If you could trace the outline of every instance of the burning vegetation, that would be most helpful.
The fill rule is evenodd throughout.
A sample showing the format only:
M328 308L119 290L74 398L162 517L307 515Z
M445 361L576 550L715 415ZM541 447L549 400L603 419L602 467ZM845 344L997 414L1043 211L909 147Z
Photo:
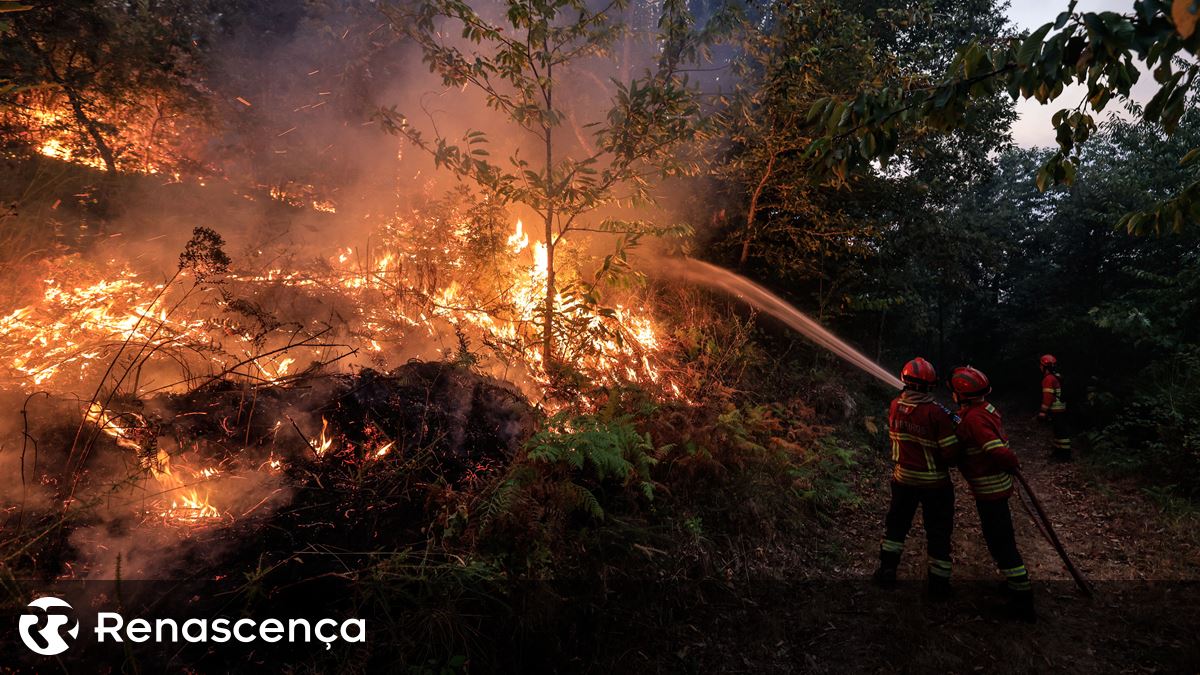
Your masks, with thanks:
M26 407L38 406L37 393L80 400L76 435L63 457L71 477L64 504L68 512L100 488L95 464L117 463L139 474L120 501L143 527L216 528L271 510L286 492L284 476L331 462L367 467L378 462L412 462L417 451L432 453L434 469L454 485L503 468L535 428L531 399L544 411L588 409L593 391L612 386L640 386L672 396L680 391L665 374L668 362L649 312L619 304L605 311L561 293L555 299L562 329L559 355L570 359L576 382L589 382L588 389L555 380L540 357L540 293L546 277L544 248L528 239L519 222L486 262L490 275L473 274L471 222L440 235L436 261L412 248L414 222L394 222L380 229L369 248L334 247L329 255L281 266L249 267L227 257L220 235L198 227L169 279L155 283L116 258L99 265L75 254L41 260L16 305L6 308L1 333L5 387L31 396ZM444 364L402 364L423 351ZM523 390L483 376L488 371L523 384ZM97 571L73 564L68 574L88 576ZM140 561L126 559L126 575L136 575Z
M1069 12L1039 34L1015 40L997 2L865 3L838 2L543 2L207 0L0 2L0 404L0 580L18 606L43 589L110 581L99 604L160 597L151 579L181 583L160 605L208 614L306 609L319 596L338 617L371 614L370 645L361 655L161 650L137 665L235 672L269 662L311 670L530 671L529 653L549 649L596 670L787 669L800 662L840 670L962 669L965 659L897 665L878 644L925 644L894 626L924 629L903 599L882 604L880 637L853 668L827 626L862 614L861 593L826 616L770 584L731 595L739 580L859 578L863 541L874 555L887 429L881 418L899 364L922 352L947 373L952 362L975 362L995 375L996 390L1018 391L1022 354L1051 350L1092 378L1086 406L1098 431L1085 440L1155 480L1163 505L1195 497L1200 474L1190 422L1198 405L1196 232L1186 230L1200 126L1177 55L1200 39L1177 40L1161 2L1132 18ZM1010 149L1011 92L1051 99L1083 71L1092 72L1086 105L1055 117L1061 153ZM1156 34L1161 105L1145 106L1175 137L1122 118L1099 128L1086 111L1129 93L1132 54ZM1118 220L1130 230L1180 231L1149 244L1108 236ZM777 606L787 629L744 621L750 606ZM1103 199L1051 185L1078 175L1101 181ZM952 57L944 48L967 31L984 36ZM1013 652L990 636L955 643ZM566 579L594 582L596 594L574 595ZM639 584L665 589L648 610ZM1031 650L1030 669L1052 663ZM1180 193L1154 206L1142 197ZM1143 372L1166 384L1150 392Z

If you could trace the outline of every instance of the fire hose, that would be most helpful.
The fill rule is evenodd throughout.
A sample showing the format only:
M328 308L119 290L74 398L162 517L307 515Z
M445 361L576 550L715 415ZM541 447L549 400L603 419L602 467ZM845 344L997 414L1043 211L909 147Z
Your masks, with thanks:
M1013 474L1036 511L1035 523L1039 525L1039 529L1055 549L1070 574L1084 596L1089 598L1093 596L1093 591L1088 581L1073 563L1058 537L1046 512L1040 501L1023 475L1019 470L1015 470ZM1023 506L1026 503L1022 499Z

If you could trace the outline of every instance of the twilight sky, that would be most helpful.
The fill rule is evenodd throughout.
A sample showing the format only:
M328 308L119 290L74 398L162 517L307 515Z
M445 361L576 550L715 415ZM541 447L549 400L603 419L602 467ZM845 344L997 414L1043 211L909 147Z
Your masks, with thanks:
M1075 106L1085 93L1085 87L1074 86L1066 89L1059 99L1043 106L1033 99L1018 101L1017 108L1020 118L1013 126L1014 141L1021 146L1053 146L1055 142L1050 119L1058 109ZM1053 19L1068 6L1067 0L1010 0L1009 17L1019 30L1032 30ZM1133 0L1079 0L1077 11L1115 11L1127 13L1132 12ZM1148 72L1143 72L1133 91L1135 99L1144 104L1155 92L1153 79ZM1113 100L1102 115L1107 116L1110 111L1120 110L1119 102Z

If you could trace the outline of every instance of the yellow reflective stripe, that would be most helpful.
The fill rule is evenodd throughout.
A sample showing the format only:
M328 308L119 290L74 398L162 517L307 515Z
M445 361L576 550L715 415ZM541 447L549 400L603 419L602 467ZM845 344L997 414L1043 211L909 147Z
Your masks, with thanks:
M937 447L937 443L933 441L914 435L897 432L890 432L890 438L894 441L905 441L917 443L923 446L932 447Z
M950 435L939 440L937 443L939 447L949 447L954 445L958 440L956 435Z
M972 491L978 494L990 494L1007 491L1012 488L1012 482L1011 477L1007 474L996 475L967 479Z
M1056 393L1056 390L1055 390L1051 388L1043 388L1042 391L1044 393Z
M932 485L950 480L949 475L947 471L932 471L928 472L909 469L903 467L897 464L893 473L893 479L899 482L917 485Z
M911 469L902 465L896 464L896 473L917 478L944 478L949 476L948 472L944 470L923 471L919 470Z
M929 557L929 573L935 575L947 578L951 576L952 565L950 561Z
M1051 406L1051 410L1058 411L1065 411L1066 409L1065 403L1056 400Z
M1007 445L1005 441L1001 439L995 439L990 441L982 446L982 450L987 451L998 447L1002 447Z
M900 542L884 539L881 544L881 550L889 552L901 552L903 549L903 543L901 540Z
M1027 570L1024 564L1016 567L1005 569L1000 569L1000 572L1007 577L1013 577L1027 574Z

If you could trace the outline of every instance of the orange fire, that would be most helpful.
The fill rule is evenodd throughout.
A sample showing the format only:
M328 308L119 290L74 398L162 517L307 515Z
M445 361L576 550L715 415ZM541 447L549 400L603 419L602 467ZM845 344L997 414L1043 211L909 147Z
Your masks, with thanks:
M271 385L304 372L330 355L328 344L306 348L303 338L322 335L322 317L300 321L282 315L274 332L256 332L231 317L230 299L239 295L297 299L296 305L312 306L310 298L340 305L342 321L335 341L374 365L393 359L406 359L405 340L437 344L447 358L463 336L495 362L479 361L481 369L495 365L497 374L507 376L514 363L521 368L527 393L552 409L556 404L541 397L551 378L542 362L541 339L547 266L546 243L531 239L519 220L500 251L497 275L478 275L456 252L470 229L463 225L447 229L448 243L437 243L448 262L432 270L421 252L406 251L399 233L372 248L335 247L323 259L292 267L230 272L218 294L196 283L185 273L170 285L150 281L116 260L96 267L73 255L49 260L35 295L0 312L0 382L29 391L92 392L100 378L116 363L122 392L141 397L157 391L185 391L217 375L254 386ZM600 384L626 382L654 385L677 396L680 388L663 375L663 340L650 310L630 297L603 310L578 298L578 288L586 286L570 269L559 270L560 291L554 299L561 336L555 354ZM226 517L212 501L221 473L220 467L190 467L161 450L147 450L149 441L139 436L147 422L133 413L116 413L95 402L84 411L85 419L132 453L159 487L161 496L149 511L165 522L190 527ZM328 455L336 442L327 419L322 418L320 434L308 441L318 458ZM365 460L386 458L395 447L390 443L361 449ZM259 470L280 473L285 462L273 455ZM569 252L569 244L560 240L558 250ZM357 363L348 358L343 365L352 369Z
M318 457L324 456L332 446L333 442L333 438L328 435L328 421L323 416L322 421L322 428L319 437L311 442L313 449Z
M201 496L194 490L189 490L172 499L169 507L163 510L159 515L165 520L176 524L191 525L201 525L222 517L220 512L208 502L207 496Z
M148 458L143 446L134 439L135 428L144 425L144 420L132 413L115 415L94 401L85 413L85 419L99 427L101 431L115 439L119 447L135 452L141 464L153 477L158 484L163 496L158 500L157 515L166 522L183 525L196 525L222 518L221 512L209 503L209 495L184 484L172 469L172 457L160 448L153 458ZM206 467L197 470L186 469L198 481L212 480L221 474L217 467ZM132 422L128 424L121 419L128 419Z

